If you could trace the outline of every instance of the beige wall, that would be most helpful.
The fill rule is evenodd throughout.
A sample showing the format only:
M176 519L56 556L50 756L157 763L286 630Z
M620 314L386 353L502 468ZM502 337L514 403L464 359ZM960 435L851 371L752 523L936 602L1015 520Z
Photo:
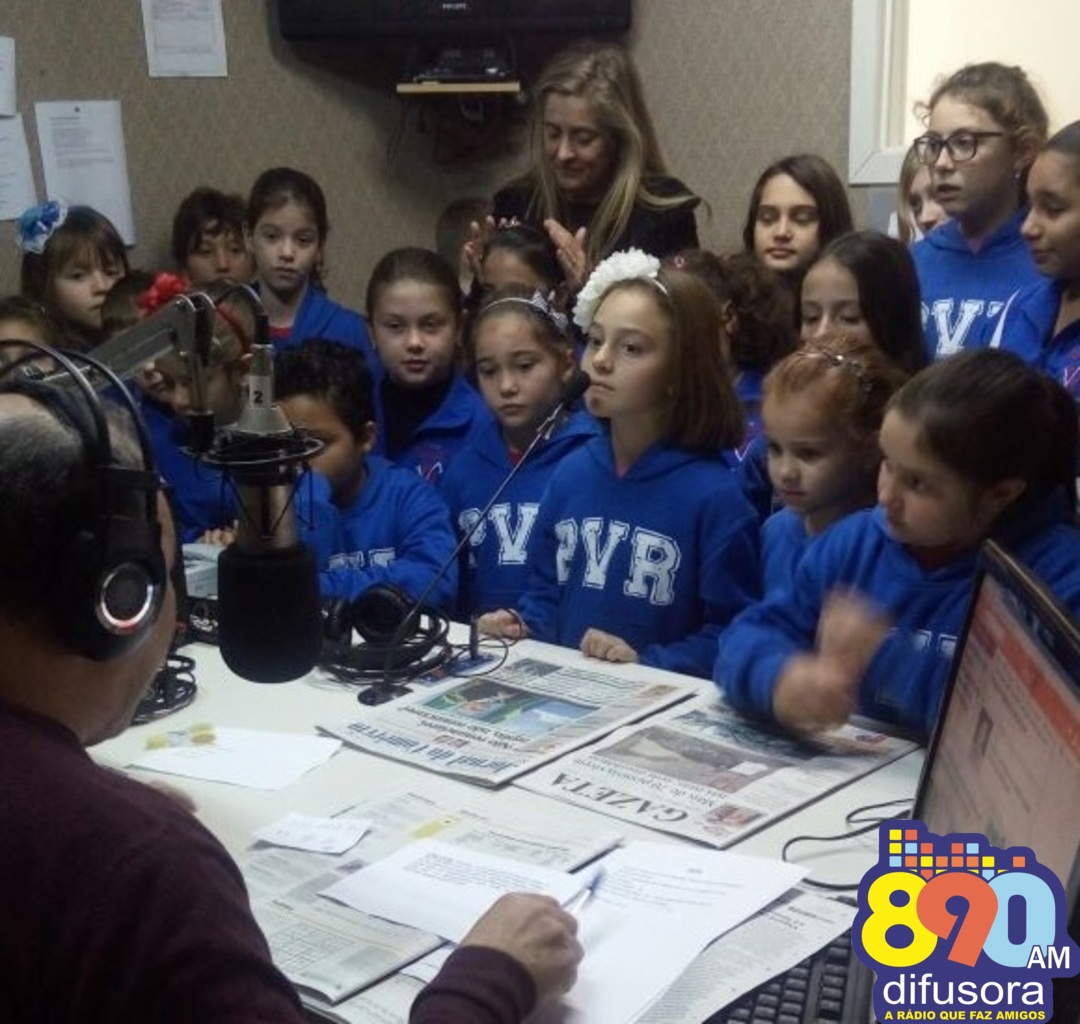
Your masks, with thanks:
M461 119L455 102L417 105L405 114L392 89L395 61L365 47L320 47L301 55L276 36L271 2L223 0L230 76L226 79L148 79L137 0L5 0L0 8L0 34L16 37L19 105L27 124L39 193L42 185L32 107L35 100L121 99L138 242L132 264L154 267L166 265L169 226L177 202L198 183L244 192L262 168L283 164L303 168L320 180L330 204L329 289L334 297L359 308L368 271L383 251L401 244L432 245L434 219L447 200L463 193L489 192L523 163L511 110L500 110L493 127ZM712 219L701 223L703 244L721 248L736 245L750 187L763 165L786 153L813 149L844 171L847 151L850 0L635 0L635 25L628 41L645 81L649 100L671 168L711 204ZM0 223L0 294L17 290L19 265L10 222ZM865 196L856 196L856 218L865 210ZM401 133L392 163L386 156Z
M927 99L938 79L970 62L992 60L1021 65L1040 91L1050 118L1052 131L1080 116L1080 62L1076 58L1076 43L1080 36L1080 7L1075 0L1034 0L1027 17L1019 17L1015 0L950 0L946 6L938 0L907 0L907 10L904 112L906 117L904 139L911 139L925 129L913 111L914 104Z

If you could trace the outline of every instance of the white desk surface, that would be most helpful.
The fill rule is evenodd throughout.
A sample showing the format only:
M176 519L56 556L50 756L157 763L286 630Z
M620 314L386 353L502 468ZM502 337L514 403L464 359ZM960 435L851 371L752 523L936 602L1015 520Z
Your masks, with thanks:
M344 746L333 758L283 790L270 792L127 769L135 777L165 781L190 793L197 803L199 817L235 856L252 843L252 831L291 811L314 815L329 815L352 803L409 788L432 798L467 804L497 816L499 806L548 812L565 824L596 825L598 830L617 831L628 840L636 838L677 842L684 840L509 785L494 791ZM148 736L198 723L313 734L317 725L360 719L367 710L355 700L358 688L329 682L314 674L287 684L259 684L242 680L228 670L215 647L195 643L182 650L196 659L197 698L188 708L148 725L135 727L90 751L98 761L119 769L144 750ZM799 834L831 835L847 831L843 817L856 808L881 801L914 796L924 752L919 749L745 839L735 847L739 852L777 857L785 840ZM857 881L876 858L876 832L837 844L804 844L792 851L817 880L842 882ZM579 652L526 640L513 647L510 659L529 656L564 665L581 659ZM639 666L605 666L593 660L591 668L671 680L671 674ZM712 684L701 680L701 688L711 690Z

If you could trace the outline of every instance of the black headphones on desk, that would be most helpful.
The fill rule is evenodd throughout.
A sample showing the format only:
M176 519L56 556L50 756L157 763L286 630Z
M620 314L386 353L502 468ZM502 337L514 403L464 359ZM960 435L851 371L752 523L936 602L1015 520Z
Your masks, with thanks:
M396 678L416 676L432 670L445 662L450 654L446 642L450 622L433 608L416 611L414 601L400 588L391 584L375 584L351 602L340 598L331 599L324 607L324 644L320 662L323 668L347 681L357 681L384 676ZM353 629L364 639L364 644L352 645ZM413 629L407 628L410 619L416 619Z
M138 646L158 619L168 585L157 507L160 485L147 432L138 406L120 379L109 368L88 354L59 351L45 344L21 341L0 341L0 351L17 349L18 357L0 369L0 392L21 394L44 406L57 420L77 433L97 490L93 512L86 521L74 524L68 536L56 538L64 548L56 563L60 570L49 582L50 619L59 638L73 651L98 662L120 657ZM141 455L141 468L122 465L114 457L105 406L79 364L102 375L131 420ZM55 363L61 373L47 382L27 374L32 362L43 356Z

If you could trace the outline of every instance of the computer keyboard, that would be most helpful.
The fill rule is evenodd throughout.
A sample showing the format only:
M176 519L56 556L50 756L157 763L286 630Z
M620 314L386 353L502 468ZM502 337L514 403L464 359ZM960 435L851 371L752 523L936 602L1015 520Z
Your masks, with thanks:
M843 1020L848 991L852 952L849 931L796 966L758 987L709 1018L706 1024L829 1024Z

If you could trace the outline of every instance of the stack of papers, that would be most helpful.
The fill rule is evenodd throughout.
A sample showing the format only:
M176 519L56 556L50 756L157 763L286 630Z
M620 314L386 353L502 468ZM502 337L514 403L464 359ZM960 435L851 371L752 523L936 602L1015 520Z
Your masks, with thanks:
M551 896L563 904L578 892L582 886L571 874L551 868L531 865L425 838L413 843L390 856L346 877L320 892L323 896L373 915L431 932L458 943L477 920L502 894L526 892Z
M763 908L801 880L805 870L777 861L659 843L638 842L604 857L605 874L594 898L581 913L579 937L586 951L575 988L543 1020L604 1024L627 1024L645 1013L709 943ZM564 902L581 889L577 879L425 839L324 889L323 894L350 907L459 941L484 909L506 891L542 891Z
M444 938L433 932L390 921L316 895L350 873L397 852L422 837L439 836L443 845L495 854L515 870L543 869L562 881L571 877L566 872L609 851L619 840L618 832L555 826L548 816L501 812L497 820L467 804L440 804L421 794L405 791L344 809L328 823L291 816L255 832L260 842L238 861L248 887L254 913L268 941L274 961L299 990L305 1006L323 1016L342 1021L403 1020L420 983L391 974L444 944ZM345 843L359 825L369 826L357 843L340 856L328 856L330 841ZM292 847L317 846L327 853L309 852L270 843ZM396 1012L385 1009L398 999Z

